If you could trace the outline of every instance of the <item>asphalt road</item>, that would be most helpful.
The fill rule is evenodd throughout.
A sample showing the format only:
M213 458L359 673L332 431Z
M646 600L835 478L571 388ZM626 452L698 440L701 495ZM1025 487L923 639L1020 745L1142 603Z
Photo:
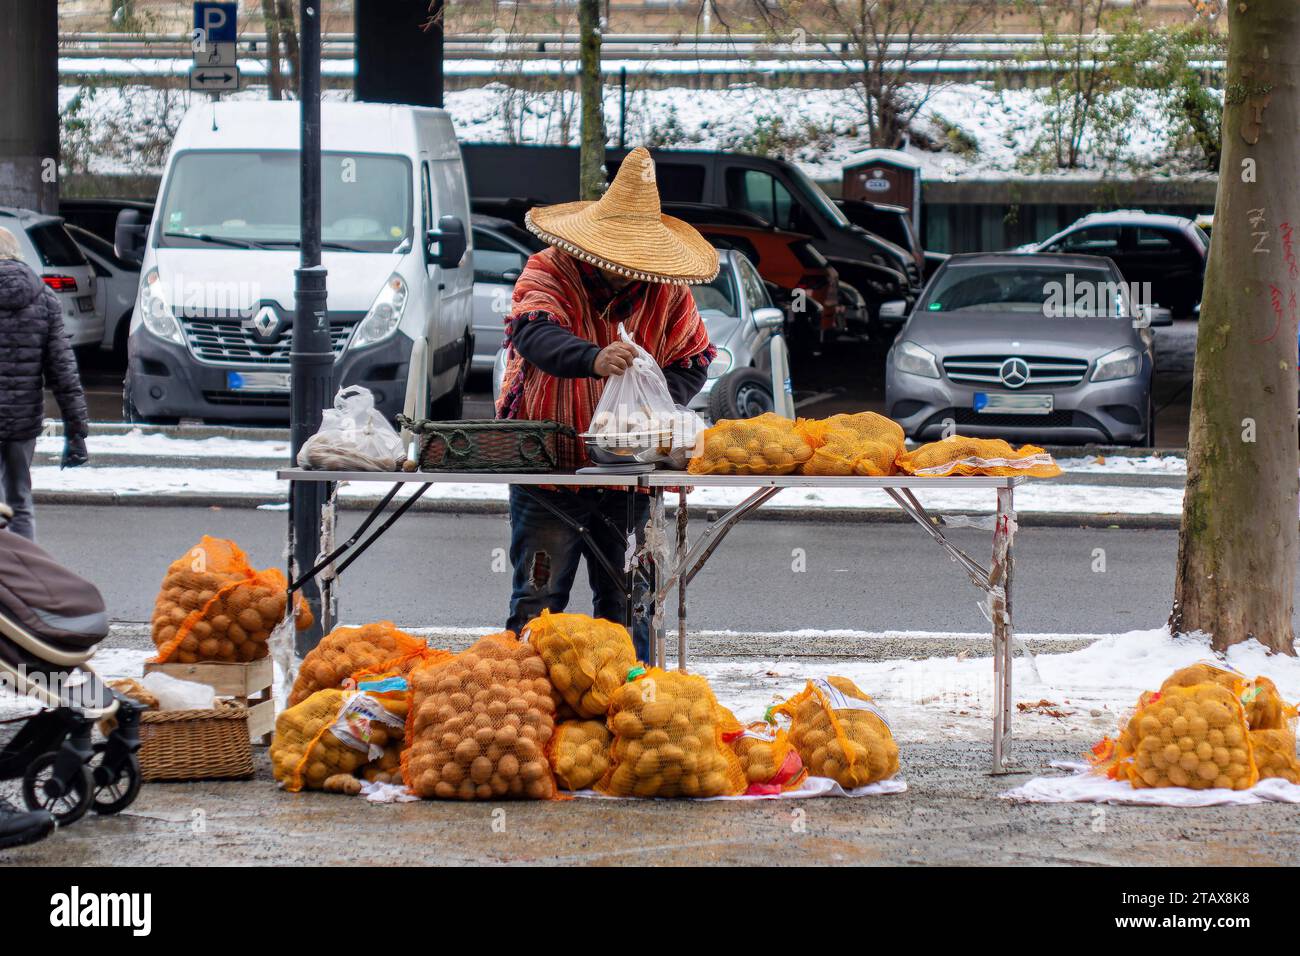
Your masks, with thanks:
M914 525L756 521L737 526L693 584L689 612L692 629L770 631L798 629L907 630L982 632L988 627L976 602L979 594L956 565ZM1111 633L1162 625L1172 593L1176 531L1030 527L1017 536L1014 599L1017 630L1033 633ZM342 619L354 621L389 618L403 624L451 627L496 626L505 619L510 574L504 569L509 527L505 517L408 513L342 578ZM282 564L286 512L245 509L45 505L37 509L38 537L59 559L100 586L115 621L147 621L165 567L204 533L235 539L259 566ZM983 563L987 562L989 533L954 529L950 537ZM580 570L572 609L586 611L585 576ZM362 514L346 511L339 520L343 531L354 528ZM791 569L802 548L807 570Z

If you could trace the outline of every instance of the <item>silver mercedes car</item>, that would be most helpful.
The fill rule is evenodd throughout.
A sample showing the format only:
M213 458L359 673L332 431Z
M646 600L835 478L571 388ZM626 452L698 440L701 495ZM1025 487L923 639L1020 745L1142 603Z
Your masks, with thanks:
M886 364L886 403L889 414L914 440L931 441L952 433L1054 444L1099 443L1153 446L1156 415L1151 392L1155 361L1152 326L1171 324L1170 312L1144 302L1142 288L1130 288L1111 259L1082 255L994 253L954 255L934 273L888 353Z

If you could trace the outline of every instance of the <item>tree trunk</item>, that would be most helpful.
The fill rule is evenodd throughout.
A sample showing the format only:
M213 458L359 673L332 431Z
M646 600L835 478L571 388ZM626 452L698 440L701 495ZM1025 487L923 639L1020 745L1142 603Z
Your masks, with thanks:
M280 44L280 28L276 0L262 0L262 10L266 33L266 54L268 74L268 95L271 100L283 99L284 82Z
M580 69L579 86L581 106L580 145L580 198L591 200L599 198L606 186L605 155L606 133L603 109L603 85L600 62L601 58L600 0L578 0L578 11L580 34Z
M301 67L299 51L298 36L293 0L276 0L277 8L277 19L281 40L292 77L285 82L286 98L291 98L288 93L298 88Z
M1300 540L1297 527L1297 316L1300 311L1300 237L1292 239L1292 229L1300 226L1300 186L1296 157L1300 150L1298 77L1300 73L1300 5L1293 0L1246 0L1229 7L1229 45L1221 162L1211 254L1206 276L1195 362L1188 463L1171 628L1175 633L1206 632L1217 651L1252 637L1276 651L1293 655L1293 593Z

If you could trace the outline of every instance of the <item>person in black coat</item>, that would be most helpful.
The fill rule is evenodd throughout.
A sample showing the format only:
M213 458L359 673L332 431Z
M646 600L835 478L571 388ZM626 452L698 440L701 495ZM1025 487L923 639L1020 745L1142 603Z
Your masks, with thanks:
M34 540L34 515L31 482L31 466L37 438L42 429L44 417L44 390L47 384L54 394L63 416L65 442L62 465L67 468L87 462L88 412L75 357L63 325L61 307L55 295L20 257L21 251L13 234L0 227L0 495L14 512L8 529Z

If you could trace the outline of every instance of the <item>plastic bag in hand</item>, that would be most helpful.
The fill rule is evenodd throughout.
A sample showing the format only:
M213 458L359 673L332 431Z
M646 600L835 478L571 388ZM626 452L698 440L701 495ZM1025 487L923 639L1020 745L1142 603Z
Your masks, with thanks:
M306 469L348 471L393 471L405 456L405 448L396 430L375 407L372 392L363 386L349 386L340 389L335 397L334 408L323 410L320 429L304 443L297 457L298 466Z
M636 354L630 367L621 374L608 376L588 429L592 435L618 435L632 433L669 431L676 415L676 405L671 396L662 370L650 354L634 342L621 322L618 328L620 340L633 348Z

